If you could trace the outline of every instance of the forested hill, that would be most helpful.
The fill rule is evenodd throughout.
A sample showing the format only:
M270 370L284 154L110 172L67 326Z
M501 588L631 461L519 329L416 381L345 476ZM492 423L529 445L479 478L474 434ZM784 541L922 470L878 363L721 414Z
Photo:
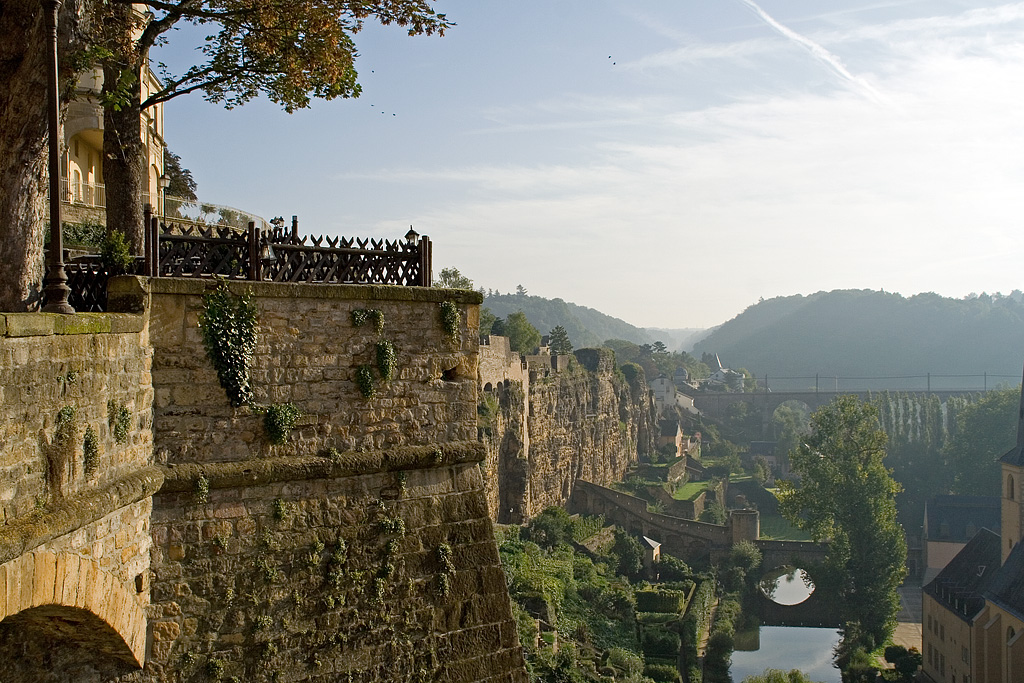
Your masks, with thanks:
M574 347L579 348L600 346L606 339L621 339L641 344L657 341L647 331L593 309L566 302L560 298L550 299L524 294L491 294L486 297L483 305L500 319L521 310L530 322L542 335L546 335L558 324L565 328Z
M806 388L808 380L801 386L789 386L772 381L772 377L810 376L809 385L813 387L815 374L841 377L931 375L1007 375L989 380L989 385L1019 383L1024 359L1024 304L1020 293L953 299L929 293L907 297L882 291L838 290L805 296L799 295L763 300L717 328L695 345L694 353L698 358L702 352L718 353L724 365L735 368L743 367L762 378L767 372L770 386L786 389ZM961 380L959 385L946 386L957 380L934 378L932 388L972 387L983 381L981 377ZM894 380L886 384L875 382L869 387L857 387L850 383L840 388L915 388Z

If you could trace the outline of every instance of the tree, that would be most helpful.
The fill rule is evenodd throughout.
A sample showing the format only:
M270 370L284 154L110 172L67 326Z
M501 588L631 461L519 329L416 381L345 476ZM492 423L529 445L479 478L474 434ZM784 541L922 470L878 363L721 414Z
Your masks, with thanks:
M573 347L564 326L558 325L549 332L549 346L552 352L558 355L567 355L572 353Z
M386 0L376 3L356 3L342 0L115 0L71 0L63 5L60 17L61 91L70 94L75 73L101 66L104 78L100 99L104 110L104 172L107 224L123 231L139 254L143 238L142 193L146 175L141 127L142 110L198 90L209 101L237 107L262 93L289 112L309 106L311 98L357 97L360 93L354 62L357 54L354 38L368 18L404 27L410 35L443 34L452 24L444 14L435 13L427 0ZM7 0L0 18L0 35L4 36L0 57L0 260L0 309L25 309L36 303L42 263L40 207L44 192L45 140L46 45L38 1ZM204 58L181 73L160 72L163 87L142 100L141 81L151 48L166 41L170 31L182 23L202 25L208 36L200 51Z
M807 675L800 671L795 669L788 672L776 669L767 669L761 674L748 676L743 679L742 683L814 683Z
M498 334L498 332L494 331L494 326L497 320L496 316L486 307L481 307L480 312L480 318L479 333L482 335Z
M472 280L466 276L462 275L457 268L444 268L440 270L437 285L438 287L455 289L474 290L474 284Z
M36 0L5 0L0 11L0 105L0 265L0 311L22 311L32 309L38 304L43 268L43 235L45 224L47 124L47 38L40 3ZM80 0L69 0L61 5L58 20L58 51L64 55L79 53L83 48L82 32L83 14ZM60 61L60 89L65 101L71 95L76 63L66 58Z
M661 355L669 353L666 346L662 341L658 340L653 343L652 348L654 353Z
M198 199L196 193L197 185L190 170L182 166L180 157L168 148L164 148L164 172L169 178L169 183L165 195L194 202Z
M989 391L981 399L957 412L955 419L955 431L951 439L946 443L943 454L952 475L954 492L963 495L997 495L1000 489L1000 467L998 460L1015 444L1018 412L1021 393L1019 389Z
M855 634L856 643L845 644L870 649L886 640L894 628L899 605L897 589L905 575L906 546L902 529L896 521L895 495L900 489L884 465L886 434L878 427L876 406L860 402L855 396L841 396L811 415L812 434L790 454L791 467L801 478L800 489L787 482L780 483L780 511L794 524L809 531L815 539L829 541L825 573L833 582L846 635Z
M541 340L541 336L539 332L529 321L524 313L520 311L508 315L505 320L504 333L509 339L510 346L512 350L522 354L532 353L538 346Z

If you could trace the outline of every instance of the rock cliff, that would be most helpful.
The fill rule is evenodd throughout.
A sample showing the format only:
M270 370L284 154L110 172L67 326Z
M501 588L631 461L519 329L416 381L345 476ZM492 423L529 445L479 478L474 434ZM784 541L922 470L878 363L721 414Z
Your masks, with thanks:
M653 449L653 408L642 372L627 377L615 368L614 352L606 349L584 349L576 351L573 358L544 361L542 357L530 357L527 367L508 348L506 339L493 337L481 347L480 378L482 392L478 409L478 432L488 451L483 467L492 517L502 523L521 523L549 506L566 504L578 479L606 485L622 479L627 467L636 461L638 455Z

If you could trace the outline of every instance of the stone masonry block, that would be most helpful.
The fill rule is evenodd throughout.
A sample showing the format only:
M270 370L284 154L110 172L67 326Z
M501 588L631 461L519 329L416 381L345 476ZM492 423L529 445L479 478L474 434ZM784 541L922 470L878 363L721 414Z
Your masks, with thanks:
M59 596L55 594L55 599L58 597L62 605L73 605L78 600L76 595L79 584L78 577L82 560L76 555L66 553L61 555L67 557L63 580L62 591Z
M55 600L55 585L57 581L58 563L58 555L48 552L36 552L32 554L34 561L34 577L33 595L31 605L35 606L53 604Z

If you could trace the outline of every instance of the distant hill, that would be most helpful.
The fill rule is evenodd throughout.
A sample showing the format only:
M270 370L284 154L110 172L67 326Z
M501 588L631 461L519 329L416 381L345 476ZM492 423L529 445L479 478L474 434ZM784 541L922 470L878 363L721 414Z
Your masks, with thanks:
M769 386L780 389L814 388L816 373L823 388L833 388L825 377L893 377L885 381L841 382L840 389L923 387L926 379L900 380L900 376L933 374L932 389L981 386L983 377L951 378L937 375L1004 375L987 380L990 388L999 383L1014 385L1020 381L1024 350L1024 305L1019 291L1007 296L999 295L952 299L929 293L908 297L879 291L840 290L762 300L712 331L697 343L692 353L699 358L703 352L718 353L725 366L748 369L758 377L769 376ZM782 378L796 376L806 378L784 382Z
M551 299L531 295L505 294L486 296L483 305L499 318L521 310L530 322L545 336L556 326L561 325L565 328L574 347L581 348L600 346L606 339L622 339L639 344L652 343L657 339L648 332L619 319L602 313L594 309L567 302L559 298Z

